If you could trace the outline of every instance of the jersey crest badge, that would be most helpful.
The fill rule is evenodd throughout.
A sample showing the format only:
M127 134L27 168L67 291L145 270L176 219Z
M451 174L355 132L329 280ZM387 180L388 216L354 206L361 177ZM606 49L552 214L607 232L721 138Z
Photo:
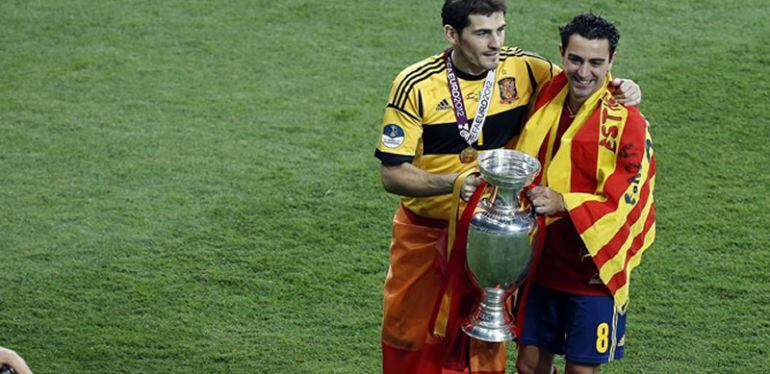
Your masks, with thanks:
M405 134L402 128L395 124L387 124L383 129L383 133L381 139L382 144L387 147L392 149L398 147L403 143L405 138Z
M499 90L501 99L500 100L500 104L509 104L517 100L518 100L518 95L514 77L507 77L498 81Z

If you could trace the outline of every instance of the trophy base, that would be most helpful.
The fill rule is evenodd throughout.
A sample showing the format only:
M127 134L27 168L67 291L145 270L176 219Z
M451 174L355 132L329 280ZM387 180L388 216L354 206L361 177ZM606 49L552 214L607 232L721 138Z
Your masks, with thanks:
M463 321L462 329L466 334L475 339L488 342L502 342L514 339L516 336L514 332L515 328L514 322L512 317L505 307L503 290L490 288L484 290L485 298L469 317Z
M483 327L473 323L471 319L467 319L463 324L462 329L467 335L475 339L483 341L496 343L508 341L515 339L516 335L514 331L516 327L512 325L492 328L488 327Z

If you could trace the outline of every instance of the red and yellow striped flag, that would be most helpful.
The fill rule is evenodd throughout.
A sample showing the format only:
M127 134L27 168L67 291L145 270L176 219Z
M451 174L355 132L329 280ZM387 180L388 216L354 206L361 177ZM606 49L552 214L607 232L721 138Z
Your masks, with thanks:
M636 107L627 108L613 101L611 89L608 85L594 93L583 105L564 134L556 154L552 154L562 108L568 93L567 79L563 71L544 87L536 103L532 114L519 138L517 149L537 157L543 166L540 182L563 195L569 215L599 270L600 277L613 294L617 307L622 308L628 301L630 271L640 263L642 253L651 245L655 236L655 219L653 195L655 177L655 159L647 122ZM548 217L547 224L560 218ZM604 83L613 81L608 73Z

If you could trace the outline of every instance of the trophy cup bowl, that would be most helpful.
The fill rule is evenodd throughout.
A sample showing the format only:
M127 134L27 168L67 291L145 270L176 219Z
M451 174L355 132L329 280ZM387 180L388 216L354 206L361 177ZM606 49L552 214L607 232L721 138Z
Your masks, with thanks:
M462 328L465 333L476 339L489 342L501 342L515 338L513 318L505 303L506 299L521 285L526 277L534 254L532 242L537 228L535 216L528 202L519 200L519 196L523 188L531 184L540 171L540 164L536 158L519 151L502 149L483 153L477 161L482 177L487 181L490 193L480 201L477 210L470 223L467 244L467 261L466 268L472 280L482 291L482 300L463 324Z

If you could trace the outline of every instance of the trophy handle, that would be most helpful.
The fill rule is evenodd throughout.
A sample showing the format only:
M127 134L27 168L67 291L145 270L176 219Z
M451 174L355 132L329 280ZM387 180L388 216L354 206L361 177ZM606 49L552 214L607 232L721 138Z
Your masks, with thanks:
M527 186L526 186L520 191L519 200L521 202L528 204L530 213L533 218L536 219L537 215L535 208L528 196L527 192L534 187L538 186L539 185L534 182Z

